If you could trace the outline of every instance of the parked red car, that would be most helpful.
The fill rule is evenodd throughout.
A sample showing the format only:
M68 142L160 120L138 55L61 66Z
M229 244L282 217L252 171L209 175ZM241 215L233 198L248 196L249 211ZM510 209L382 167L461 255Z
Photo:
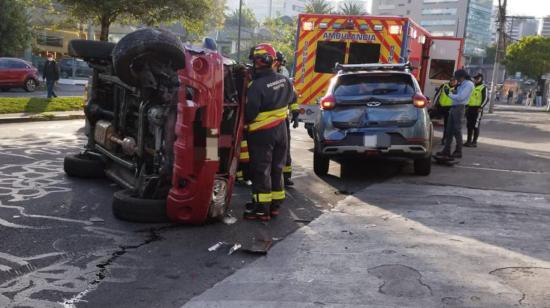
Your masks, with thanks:
M199 224L209 219L223 218L230 202L237 165L243 124L244 88L247 74L244 67L222 56L211 41L205 40L204 48L184 46L176 36L165 30L144 28L128 34L116 44L105 42L74 40L69 43L69 54L88 62L93 69L85 110L88 141L82 153L65 156L64 169L69 176L87 178L108 177L125 189L114 193L112 206L114 215L120 219L142 222L160 222L169 219L176 222Z
M39 84L38 69L28 62L17 58L0 57L0 90L5 91L9 90L11 88L22 88L28 92L34 92Z

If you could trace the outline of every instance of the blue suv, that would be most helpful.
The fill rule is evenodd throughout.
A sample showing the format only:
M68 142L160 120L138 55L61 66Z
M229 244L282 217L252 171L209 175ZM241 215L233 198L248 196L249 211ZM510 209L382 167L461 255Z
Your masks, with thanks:
M385 156L411 158L414 162L414 174L426 176L431 173L431 162L433 127L427 111L428 101L421 91L416 78L410 73L410 64L364 64L342 65L337 64L338 73L333 77L325 95L320 102L321 111L314 123L314 171L319 177L327 174L331 158L350 156Z

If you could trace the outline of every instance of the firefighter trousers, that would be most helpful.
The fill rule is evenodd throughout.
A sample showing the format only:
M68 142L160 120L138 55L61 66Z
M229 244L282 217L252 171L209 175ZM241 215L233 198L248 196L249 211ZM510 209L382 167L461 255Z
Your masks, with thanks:
M248 133L248 147L250 155L250 167L249 172L252 183L252 191L254 203L260 205L264 210L268 210L270 205L278 206L284 201L285 196L282 172L286 162L287 149L288 145L287 134L287 127L286 122L281 122L280 124L272 128Z
M290 179L292 175L292 160L290 150L290 139L291 141L290 134L291 134L290 129L290 121L287 117L286 121L287 131L287 152L286 161L285 165L283 169L283 175L284 179Z

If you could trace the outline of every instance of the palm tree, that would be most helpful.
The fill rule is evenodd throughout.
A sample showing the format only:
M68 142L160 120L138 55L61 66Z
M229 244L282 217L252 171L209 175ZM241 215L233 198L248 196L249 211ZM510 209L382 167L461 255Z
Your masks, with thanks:
M352 0L348 0L344 2L339 6L338 14L345 15L364 15L368 14L364 11L364 6L359 2L357 2Z
M332 7L330 3L328 1L324 0L309 0L305 7L305 12L307 13L320 14L330 14L332 11Z

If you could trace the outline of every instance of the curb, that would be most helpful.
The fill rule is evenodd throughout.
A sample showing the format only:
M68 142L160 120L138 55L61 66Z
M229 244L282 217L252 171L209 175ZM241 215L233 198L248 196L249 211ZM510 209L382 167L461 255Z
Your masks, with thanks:
M0 118L0 124L17 123L31 122L42 121L57 121L66 120L85 119L84 114L80 115L52 115L36 114L38 115L24 116L25 117Z

